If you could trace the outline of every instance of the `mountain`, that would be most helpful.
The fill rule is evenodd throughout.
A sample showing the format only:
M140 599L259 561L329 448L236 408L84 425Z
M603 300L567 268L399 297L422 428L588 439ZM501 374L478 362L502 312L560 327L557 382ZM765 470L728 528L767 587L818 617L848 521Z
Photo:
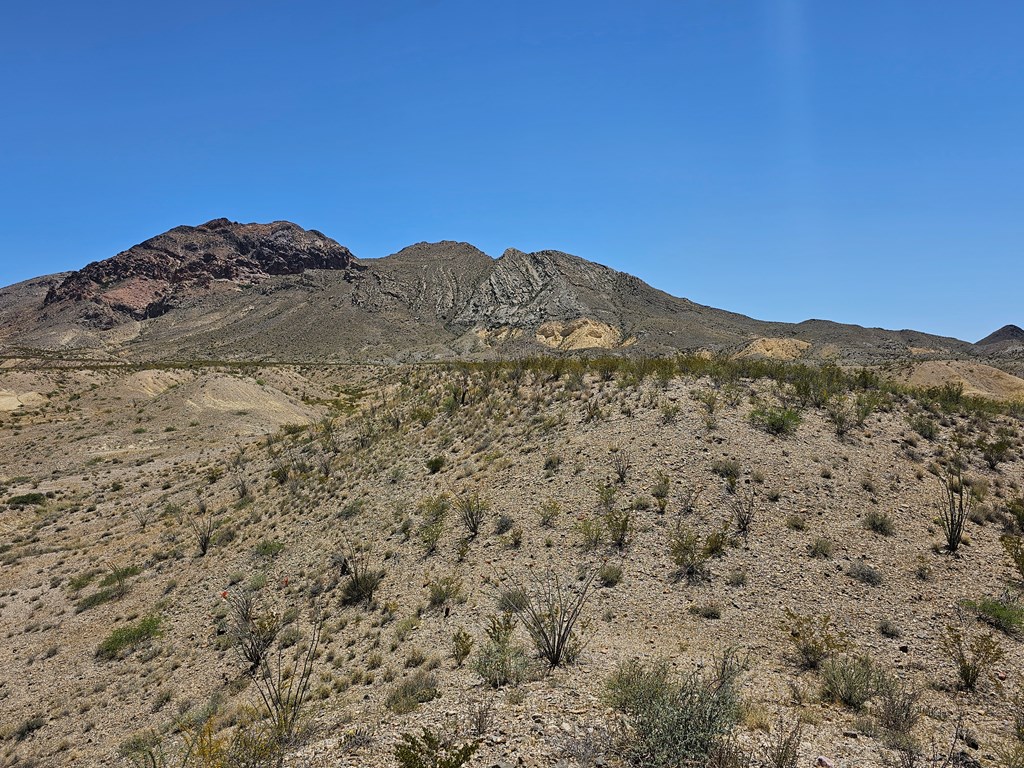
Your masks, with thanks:
M766 322L670 296L635 277L556 250L527 253L510 248L496 260L465 242L418 243L385 258L361 259L324 234L286 222L244 224L217 219L198 226L181 226L75 272L42 277L0 290L0 346L8 353L37 350L122 360L258 359L286 361L402 361L602 349L617 353L662 354L696 350L789 359L802 358L857 363L972 357L979 350L968 342L911 331L892 331L814 320L796 324Z

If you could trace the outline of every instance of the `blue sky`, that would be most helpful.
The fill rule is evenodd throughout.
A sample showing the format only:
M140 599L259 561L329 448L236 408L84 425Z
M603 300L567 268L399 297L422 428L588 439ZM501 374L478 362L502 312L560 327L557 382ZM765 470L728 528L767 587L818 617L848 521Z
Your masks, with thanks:
M406 2L84 2L8 3L0 33L0 80L5 98L0 140L0 284L84 265L174 226L223 216L242 221L288 219L325 232L363 257L382 257L418 240L465 239L496 257L506 248L563 250L633 273L675 295L769 320L820 318L894 328L908 327L974 340L1006 323L1024 324L1024 4L1014 2L721 0L542 2Z

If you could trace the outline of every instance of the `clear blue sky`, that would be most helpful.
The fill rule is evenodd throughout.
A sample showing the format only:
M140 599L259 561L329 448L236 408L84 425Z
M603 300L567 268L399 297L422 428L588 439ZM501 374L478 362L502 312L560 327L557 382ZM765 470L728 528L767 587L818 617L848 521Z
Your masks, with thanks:
M819 2L808 0L561 2L416 1L52 2L6 3L0 37L0 283L82 266L181 223L197 224L220 215L243 221L286 219L324 231L363 257L381 257L419 240L466 239L496 257L506 248L563 250L630 272L673 294L766 319L797 321L813 317L895 328L909 327L974 340L1008 322L1024 325L1024 2L937 0Z

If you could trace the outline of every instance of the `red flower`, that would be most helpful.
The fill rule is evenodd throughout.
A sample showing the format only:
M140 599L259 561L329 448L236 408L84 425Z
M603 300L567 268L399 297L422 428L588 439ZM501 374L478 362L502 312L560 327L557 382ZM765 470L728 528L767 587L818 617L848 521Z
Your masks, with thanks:
M226 590L224 590L223 592L222 590L221 597L224 599L226 599L228 595L228 591Z

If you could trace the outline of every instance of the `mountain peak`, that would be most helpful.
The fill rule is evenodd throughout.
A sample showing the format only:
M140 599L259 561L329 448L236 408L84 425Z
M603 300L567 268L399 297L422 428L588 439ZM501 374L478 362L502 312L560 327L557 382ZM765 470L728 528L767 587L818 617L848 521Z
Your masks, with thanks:
M147 240L103 261L94 262L71 274L47 293L44 304L49 305L63 301L87 301L138 319L158 316L168 309L173 295L190 288L208 288L214 280L226 280L241 284L251 284L271 275L299 274L308 269L350 269L356 261L349 250L316 230L306 230L292 222L278 221L265 224L233 222L219 217L198 226L179 226Z
M983 346L1005 342L1018 343L1024 343L1024 329L1012 324L1008 324L977 342L976 345Z

